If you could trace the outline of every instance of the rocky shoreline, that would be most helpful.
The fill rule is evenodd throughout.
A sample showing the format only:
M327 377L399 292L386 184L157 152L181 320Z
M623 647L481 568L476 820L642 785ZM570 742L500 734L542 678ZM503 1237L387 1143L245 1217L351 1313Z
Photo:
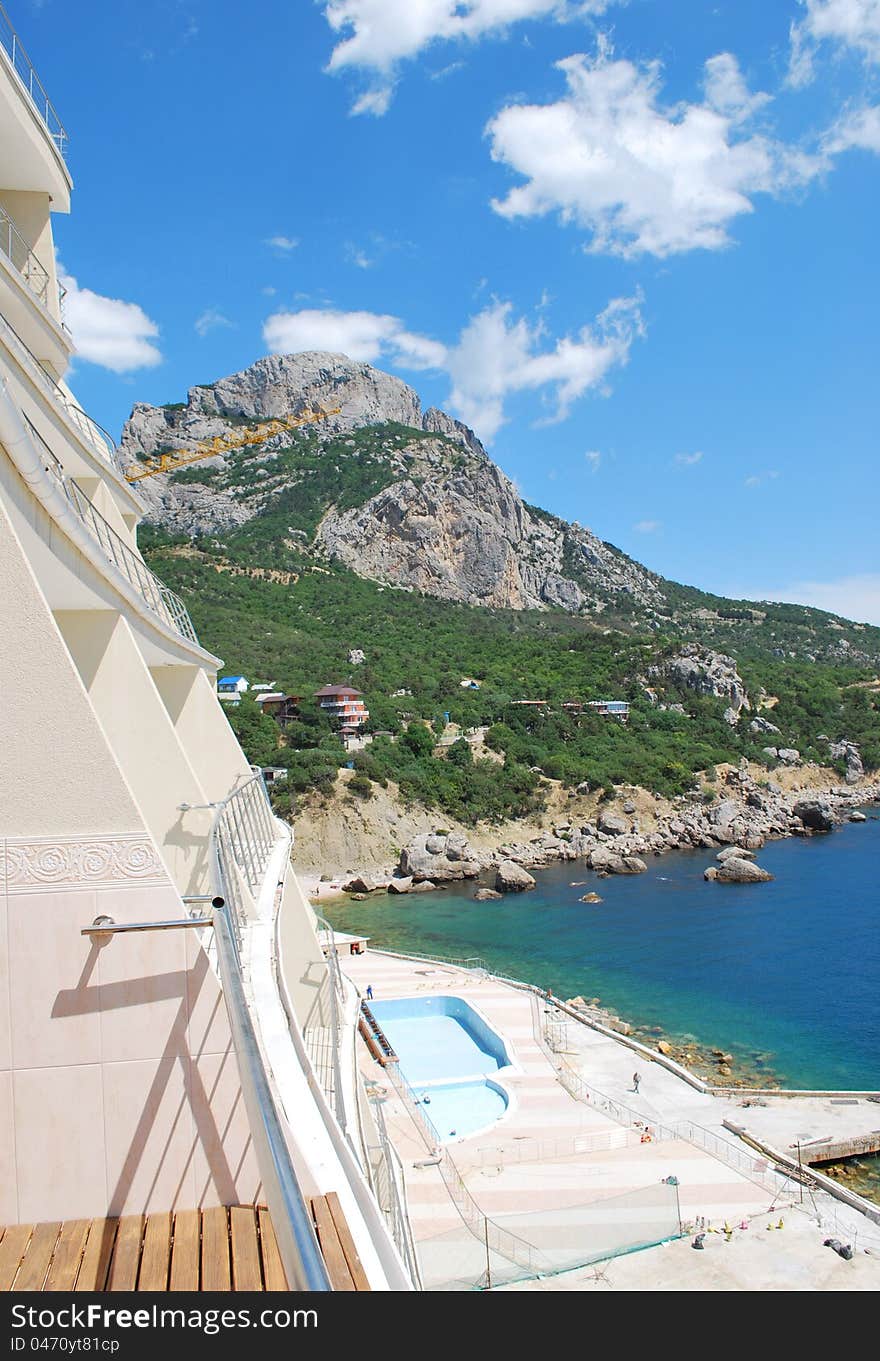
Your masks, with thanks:
M366 892L390 888L392 892L428 891L436 884L493 876L493 887L479 889L480 899L530 889L535 883L530 871L561 862L580 861L600 877L616 874L637 874L647 870L645 858L674 850L714 849L720 864L709 868L706 876L720 883L758 881L769 876L754 863L755 854L769 839L824 834L847 820L860 821L867 815L858 811L862 804L880 803L880 783L787 791L771 779L756 776L744 761L741 767L726 770L720 794L693 793L674 800L668 814L653 817L651 828L643 827L632 799L601 806L589 821L560 818L552 827L527 842L508 840L488 849L474 846L464 833L439 830L415 835L401 851L399 863L386 879L357 874L338 887L347 892Z

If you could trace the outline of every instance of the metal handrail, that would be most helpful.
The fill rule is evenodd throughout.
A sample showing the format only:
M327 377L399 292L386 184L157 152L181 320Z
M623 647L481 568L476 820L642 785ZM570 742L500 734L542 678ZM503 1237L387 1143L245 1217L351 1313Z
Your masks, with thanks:
M277 837L276 823L262 773L258 768L247 781L214 805L215 813L211 831L211 851L217 890L233 908L238 925L246 924L249 914L242 890L242 881L252 896L256 897L262 884Z
M83 410L65 391L34 354L6 317L0 314L0 322L12 338L13 349L17 346L29 362L31 369L40 379L54 400L59 403L79 434L122 476L123 472L114 442L110 434Z
M328 954L327 958L328 968L302 1033L318 1078L333 1107L334 1113L343 1134L351 1141L341 1066L342 1027L340 1013L345 1001L345 986L342 978L333 928L324 918L316 914L316 924L326 937ZM328 1005L326 1016L322 1005L326 999Z
M290 1289L327 1293L332 1287L293 1163L246 1001L235 937L227 908L223 905L213 908L214 933L220 977L252 1140L280 1254Z
M68 135L43 86L2 4L0 4L0 43L6 50L11 60L13 68L47 129L59 152L63 157Z
M49 273L40 263L8 212L0 204L0 248L10 260L29 288L43 305L47 305L48 295Z
M66 475L63 466L45 440L27 416L22 416L32 435L40 443L45 459L44 466L56 479L69 505L88 530L109 561L122 573L150 608L164 623L189 641L199 646L199 641L185 606L178 596L161 582L139 555L132 550L97 509L75 480Z

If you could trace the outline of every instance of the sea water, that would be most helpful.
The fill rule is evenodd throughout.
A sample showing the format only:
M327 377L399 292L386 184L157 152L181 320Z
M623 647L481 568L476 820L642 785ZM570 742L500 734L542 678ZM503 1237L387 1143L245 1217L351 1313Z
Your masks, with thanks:
M417 896L377 895L328 907L329 919L341 930L368 933L372 945L444 956L480 955L491 969L553 990L556 995L594 997L632 1023L722 1049L748 1065L757 1061L784 1086L817 1088L880 1089L880 817L868 809L868 822L844 825L828 835L768 842L756 857L775 877L771 883L728 885L703 881L703 870L715 861L712 851L676 852L649 859L646 874L600 879L575 861L536 872L537 888L496 901L474 902L472 882ZM595 906L578 901L587 891L598 891L603 901Z

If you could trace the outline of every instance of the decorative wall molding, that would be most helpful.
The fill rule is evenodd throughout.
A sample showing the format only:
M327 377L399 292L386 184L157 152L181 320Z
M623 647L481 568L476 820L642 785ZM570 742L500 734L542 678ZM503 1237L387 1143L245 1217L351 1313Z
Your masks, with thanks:
M118 888L171 883L155 846L149 837L136 833L105 837L76 838L60 841L56 838L8 839L0 842L0 887L5 876L6 891L11 894L68 889Z

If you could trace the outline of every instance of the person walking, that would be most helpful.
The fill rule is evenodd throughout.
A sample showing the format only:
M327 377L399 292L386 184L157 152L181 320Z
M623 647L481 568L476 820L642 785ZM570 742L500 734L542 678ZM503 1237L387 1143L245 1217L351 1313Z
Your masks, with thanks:
M636 1071L633 1075L632 1082L633 1080L633 1093L638 1094L639 1090L640 1078L640 1074Z
M372 985L368 985L366 989L366 996L368 1000L373 1000L373 992Z

